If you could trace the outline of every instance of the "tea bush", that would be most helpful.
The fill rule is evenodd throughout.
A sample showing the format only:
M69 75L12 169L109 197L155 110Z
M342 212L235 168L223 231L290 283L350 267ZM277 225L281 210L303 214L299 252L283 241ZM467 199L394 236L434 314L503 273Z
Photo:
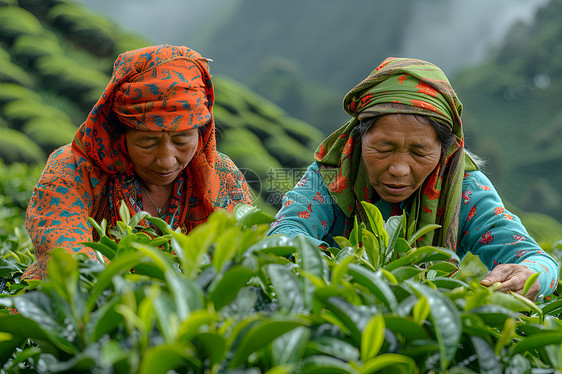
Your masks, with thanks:
M562 327L558 318L562 310L562 301L556 298L536 304L518 295L499 293L476 282L467 283L447 276L456 269L454 252L435 247L410 248L410 244L430 226L417 233L406 230L400 217L384 222L375 206L366 206L373 232L358 224L349 239L338 238L341 249L331 248L323 253L304 238L264 237L272 218L255 208L239 204L232 215L221 211L212 214L207 222L186 235L172 229L163 221L141 212L132 218L126 209L120 210L121 221L113 228L93 222L101 240L86 244L98 252L98 262L57 249L53 251L48 269L49 279L22 287L16 280L6 283L0 302L0 357L7 372L170 373L416 373L420 372L477 373L553 373L562 368ZM12 270L12 280L20 271ZM139 226L147 220L151 226Z

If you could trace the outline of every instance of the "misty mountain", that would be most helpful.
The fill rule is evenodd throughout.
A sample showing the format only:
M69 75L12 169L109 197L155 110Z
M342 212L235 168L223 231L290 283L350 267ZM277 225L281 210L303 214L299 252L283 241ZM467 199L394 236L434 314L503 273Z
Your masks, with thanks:
M224 74L248 85L259 93L272 100L293 115L312 123L327 135L348 118L341 108L341 101L345 93L361 80L387 56L405 56L425 59L439 65L448 75L482 61L492 49L501 45L515 23L532 23L536 11L546 4L549 0L397 0L390 2L366 0L286 0L282 2L255 0L221 0L199 1L164 0L157 2L145 0L82 0L89 6L108 15L124 26L135 30L159 43L175 43L187 45L200 51L214 60L212 68L215 73Z

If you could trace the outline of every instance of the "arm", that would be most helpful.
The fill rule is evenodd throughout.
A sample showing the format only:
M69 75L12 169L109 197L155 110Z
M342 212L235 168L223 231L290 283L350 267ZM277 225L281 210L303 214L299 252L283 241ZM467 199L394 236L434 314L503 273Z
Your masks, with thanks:
M331 246L323 239L327 236L333 225L336 217L335 210L335 206L325 186L317 164L313 163L307 170L301 179L292 190L285 194L282 201L282 206L276 215L276 221L272 224L268 235L285 235L293 238L302 235L308 238L317 246L327 247Z
M34 189L26 214L26 228L30 235L37 260L24 274L24 278L42 279L46 277L49 254L54 248L63 247L70 253L83 252L93 258L93 251L79 244L86 241L92 241L92 228L88 221L92 204L88 177L78 170L69 146L65 146L54 152L48 160L47 165L38 183Z
M463 183L463 197L461 202L460 229L460 241L461 259L468 250L478 256L490 272L481 283L487 286L497 282L503 282L500 290L505 291L510 290L521 293L526 279L534 273L540 273L539 282L535 284L527 296L533 299L538 293L548 295L554 291L558 277L558 265L555 260L541 249L534 239L530 237L519 218L506 210L498 194L489 180L482 172L470 172Z

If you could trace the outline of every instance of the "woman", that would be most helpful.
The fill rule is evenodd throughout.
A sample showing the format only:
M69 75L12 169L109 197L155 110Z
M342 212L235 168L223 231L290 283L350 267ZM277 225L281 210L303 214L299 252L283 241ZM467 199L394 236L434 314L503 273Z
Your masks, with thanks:
M558 277L558 265L528 234L518 218L506 210L494 187L465 151L461 119L462 105L443 72L438 67L425 61L403 58L388 58L363 81L344 97L344 108L352 117L346 124L327 138L317 149L314 162L294 189L285 195L283 206L277 214L269 235L283 234L292 237L304 234L320 247L335 246L333 236L348 236L356 216L360 222L366 219L360 201L373 202L382 212L384 219L407 212L409 222L416 221L418 227L436 223L442 227L422 237L417 246L429 245L442 246L455 250L461 260L469 250L478 256L491 271L481 283L487 286L502 281L500 290L522 292L525 280L535 272L540 272L539 280L526 296L533 299L540 293L547 296L555 289Z
M237 202L251 204L251 197L245 180L230 158L216 151L214 118L212 112L214 93L207 60L198 53L185 47L160 45L127 52L119 56L115 62L113 74L105 91L77 132L73 142L53 152L33 193L27 212L26 226L34 245L37 261L24 272L24 279L40 279L45 277L49 252L56 247L65 247L70 253L83 252L94 258L94 251L80 244L94 239L88 216L99 222L105 218L110 228L118 221L120 204L123 200L132 214L144 210L187 232L205 221L212 211L222 208L232 211Z

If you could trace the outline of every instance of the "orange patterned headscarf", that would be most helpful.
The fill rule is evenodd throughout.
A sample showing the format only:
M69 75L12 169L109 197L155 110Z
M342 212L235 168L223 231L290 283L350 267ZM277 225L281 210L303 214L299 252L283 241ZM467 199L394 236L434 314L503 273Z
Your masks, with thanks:
M231 170L218 167L222 161L216 149L215 126L212 110L214 99L214 92L208 68L208 61L198 53L185 47L162 45L127 52L119 56L115 63L112 77L105 91L80 129L72 145L74 152L82 155L106 174L133 174L131 163L126 150L124 136L116 139L113 135L112 112L122 124L133 129L147 131L183 131L200 127L199 147L193 159L182 174L185 182L181 192L184 205L189 205L189 209L180 208L179 222L183 229L188 231L207 217L216 207L224 205L224 197L220 195L221 180L231 178ZM111 208L116 213L121 200L130 201L126 198L131 194L116 178ZM227 208L233 208L232 204L227 204Z

